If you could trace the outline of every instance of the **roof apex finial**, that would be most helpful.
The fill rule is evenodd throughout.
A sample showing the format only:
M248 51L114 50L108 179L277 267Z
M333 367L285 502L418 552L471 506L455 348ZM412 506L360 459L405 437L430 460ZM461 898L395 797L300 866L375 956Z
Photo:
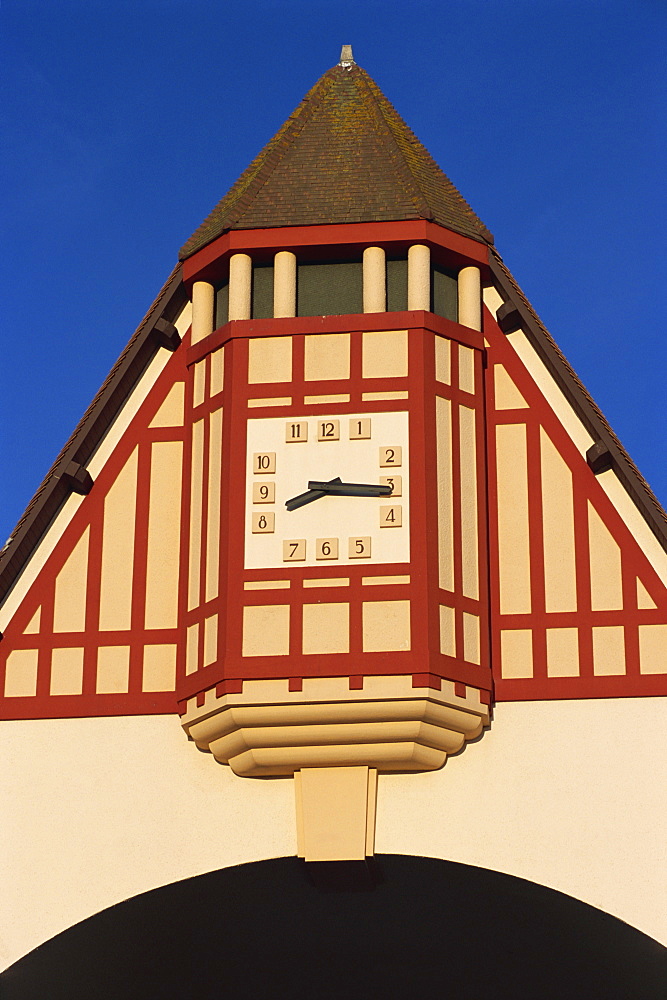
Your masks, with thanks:
M349 43L342 46L339 64L341 67L348 68L355 64L353 56L352 47Z

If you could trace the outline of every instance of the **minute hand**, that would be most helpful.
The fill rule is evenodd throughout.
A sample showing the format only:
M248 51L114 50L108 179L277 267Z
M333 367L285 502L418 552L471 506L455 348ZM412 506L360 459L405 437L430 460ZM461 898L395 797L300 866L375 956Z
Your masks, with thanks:
M371 497L390 496L392 492L392 487L388 485L364 484L353 483L309 481L308 486L310 490L317 490L329 495L350 496Z

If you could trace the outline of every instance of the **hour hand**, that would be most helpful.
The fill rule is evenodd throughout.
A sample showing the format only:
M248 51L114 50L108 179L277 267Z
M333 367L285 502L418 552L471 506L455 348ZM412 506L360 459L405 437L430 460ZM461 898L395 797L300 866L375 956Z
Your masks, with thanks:
M392 487L388 485L349 483L344 483L339 479L328 482L308 481L309 490L316 491L321 491L327 495L373 497L390 496L392 492Z
M285 504L287 510L294 510L323 497L327 495L328 489L318 489L312 488L310 482L308 491L290 499ZM324 487L329 487L341 482L338 477L330 482L321 484Z

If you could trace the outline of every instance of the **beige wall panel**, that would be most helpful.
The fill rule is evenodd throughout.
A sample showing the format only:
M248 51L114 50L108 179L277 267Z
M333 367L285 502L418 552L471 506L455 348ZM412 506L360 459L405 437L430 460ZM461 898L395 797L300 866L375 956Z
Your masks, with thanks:
M435 336L435 374L436 380L448 385L451 384L451 354L452 342L445 338L440 336Z
M83 631L85 624L89 531L87 527L85 531L77 543L57 576L55 586L54 619L54 632Z
M363 648L365 652L409 650L411 641L410 624L410 600L403 601L363 602L362 607L363 633Z
M186 659L185 670L187 676L197 671L199 667L199 655L198 651L199 641L199 622L187 627L186 634Z
M142 690L146 692L173 691L175 687L176 667L176 646L171 644L152 644L144 646Z
M501 630L501 672L503 679L532 678L533 671L532 631L527 629L520 629L516 630Z
M501 364L495 364L493 368L494 378L494 392L495 410L501 410L523 408L527 408L527 403L508 374L506 368Z
M480 663L480 624L479 617L475 615L463 612L463 622L464 658L466 661L478 664Z
M626 673L625 656L624 633L623 626L592 627L593 647L593 669L595 675L620 675Z
M409 392L406 390L395 390L393 391L365 392L362 393L362 401L388 400L405 399L409 398Z
M643 674L658 674L667 673L667 625L663 624L654 625L639 625L640 671Z
M84 652L83 648L54 648L52 652L50 686L50 695L78 695L82 693L83 685L83 666Z
M192 405L196 407L202 404L205 398L206 359L202 359L194 364L193 369L193 401Z
M488 286L483 288L483 301L484 303L492 314L494 318L496 317L498 308L503 304L503 299L498 292L495 286Z
M340 379L348 379L350 375L350 334L319 334L305 336L304 353L304 377L306 381Z
M6 967L51 937L108 907L146 891L223 867L296 854L293 781L244 781L189 744L173 714L7 722L0 722L0 785L12 806L0 823L0 854L3 858L0 916L0 968ZM214 837L197 833L200 817ZM91 986L90 1000L98 992Z
M210 396L213 397L222 391L224 387L224 347L213 352L210 356Z
M291 395L286 397L256 397L248 400L247 404L249 408L261 408L267 406L290 406L292 403L292 399ZM308 399L306 399L306 403L308 403Z
M408 252L408 310L430 310L430 247L417 244L409 247Z
M172 386L149 426L153 428L161 427L182 426L184 419L184 410L185 382L179 381Z
M386 310L386 271L385 250L379 247L367 247L363 253L363 313L378 313Z
M38 634L40 630L41 616L41 604L35 612L23 632L23 634Z
M249 341L248 382L252 384L290 381L292 377L292 338L288 336L276 337L252 338Z
M547 649L547 673L549 677L571 677L579 675L578 629L574 628L557 628L546 630Z
M248 606L243 609L243 656L260 656L285 655L289 653L289 630L290 610L289 605L269 605L265 606Z
M145 628L167 628L176 626L177 620L180 535L181 513L181 486L183 445L181 441L171 442L153 442L151 453L150 507L148 520Z
M4 968L67 928L112 905L158 887L221 868L296 853L293 781L255 781L240 779L189 744L172 715L0 721L0 783L11 806L0 824L0 853L5 860L0 917L1 963ZM667 728L667 698L637 698L498 703L491 729L438 772L379 776L376 850L381 853L439 858L503 872L559 890L610 913L667 944L667 868L657 860L664 855L664 829L655 818L667 814L667 784L655 780L665 767L664 733ZM193 836L193 817L202 817L217 836ZM613 733L613 767L609 749L604 733Z
M591 602L592 610L610 610L621 609L623 605L622 590L621 555L619 546L593 506L589 501L588 508L588 515L591 585Z
M460 435L460 467L461 513L462 581L462 589L465 596L477 599L479 595L478 518L475 411L462 405L459 409Z
M408 375L408 334L406 329L401 331L376 331L363 333L362 340L362 374L364 378L402 377Z
M476 330L481 330L481 311L482 301L480 268L473 266L461 268L458 275L458 322L463 325Z
M129 688L129 668L130 646L103 646L98 648L96 683L96 690L97 694L126 693Z
M319 405L327 403L331 403L350 402L350 394L321 394L319 395L305 396L304 401L305 405ZM364 398L364 394L362 394L362 399Z
M5 697L34 697L36 693L38 662L38 649L18 649L11 652L7 659L6 665L4 693Z
M455 613L454 608L441 605L439 609L440 629L440 651L442 654L454 657L456 655L455 634Z
M192 290L192 320L191 343L196 344L212 333L214 326L215 292L213 285L203 281L195 281Z
M475 390L475 353L473 349L464 345L458 344L459 364L459 372L458 374L459 388L467 393L474 394Z
M125 630L131 627L132 586L134 563L135 521L138 457L139 450L135 449L105 497L100 585L100 611L99 624L100 630Z
M280 251L275 254L274 261L274 279L273 314L274 318L294 317L296 313L297 267L296 255L289 251Z
M544 562L545 580L545 602L547 612L573 611L577 608L572 476L568 467L546 433L540 429Z
M664 732L667 726L667 699L634 698L501 703L495 706L493 724L479 741L448 761L442 770L419 775L379 776L376 852L440 858L507 873L556 889L617 916L660 940L667 941L667 867L658 860L664 857L664 828L658 818L667 815L667 783L655 780L666 768Z
M303 609L303 654L345 653L349 652L349 603L326 603L324 604L304 604Z
M523 424L497 425L496 437L500 590L500 610L502 614L527 613L531 611L527 470L526 428Z
M204 650L203 667L207 666L214 662L217 658L218 652L218 614L205 618L204 627Z
M301 813L300 824L303 838L302 845L303 855L307 861L363 860L366 855L366 839L368 811L368 767L324 767L320 768L303 768L300 772L300 790L297 807Z
M597 475L596 479L617 510L629 531L648 559L663 583L667 586L667 552L652 531L634 501L630 496L614 471L610 469Z
M202 529L204 452L204 428L203 421L199 420L193 424L192 433L192 454L190 496L190 513L188 567L188 610L192 609L200 603L200 580Z
M210 600L218 595L219 579L220 514L222 463L222 438L223 410L219 409L210 414L209 462L208 477L208 491L206 561L206 601Z
M506 336L506 342L511 345L535 381L537 386L561 422L577 448L583 456L594 442L553 377L522 330L519 330Z
M652 598L639 578L636 579L637 596L637 609L655 609L656 605Z
M451 592L454 588L454 540L453 515L452 443L451 401L436 396L436 434L438 497L438 538L439 586Z

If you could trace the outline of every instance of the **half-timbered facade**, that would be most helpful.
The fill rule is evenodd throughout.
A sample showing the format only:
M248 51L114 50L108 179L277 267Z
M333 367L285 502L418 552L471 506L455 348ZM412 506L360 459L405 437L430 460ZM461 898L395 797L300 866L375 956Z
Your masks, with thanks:
M658 720L667 686L667 520L655 498L503 264L491 235L349 52L319 82L184 247L179 263L0 554L0 714L12 739L82 732L82 761L104 731L120 742L143 730L161 743L167 730L149 718L161 715L183 743L164 752L170 765L201 748L234 772L197 760L197 781L216 786L225 772L225 795L267 813L286 809L295 776L298 822L275 843L250 835L250 856L221 846L219 866L297 852L308 861L362 860L380 851L448 857L531 879L583 898L659 936L655 905L586 881L585 862L521 862L525 845L506 816L508 848L469 830L470 851L439 839L440 807L429 813L423 796L452 800L464 841L467 797L477 832L480 790L496 771L527 796L520 747L527 720L542 719L538 772L548 785L565 730L572 726L595 747L581 780L591 781L615 725L646 719L647 740L619 785L631 790L637 771L654 766ZM78 907L58 909L52 888L47 917L8 946L10 961L73 922L132 894L212 868L210 856L190 861L130 876L119 895L105 884ZM591 833L614 865L628 842L609 833L605 799ZM428 843L398 832L410 802L424 813ZM461 780L476 754L483 773ZM240 778L283 776L279 787ZM198 790L182 808L196 812ZM438 770L471 739L464 755ZM541 827L534 850L546 850Z

